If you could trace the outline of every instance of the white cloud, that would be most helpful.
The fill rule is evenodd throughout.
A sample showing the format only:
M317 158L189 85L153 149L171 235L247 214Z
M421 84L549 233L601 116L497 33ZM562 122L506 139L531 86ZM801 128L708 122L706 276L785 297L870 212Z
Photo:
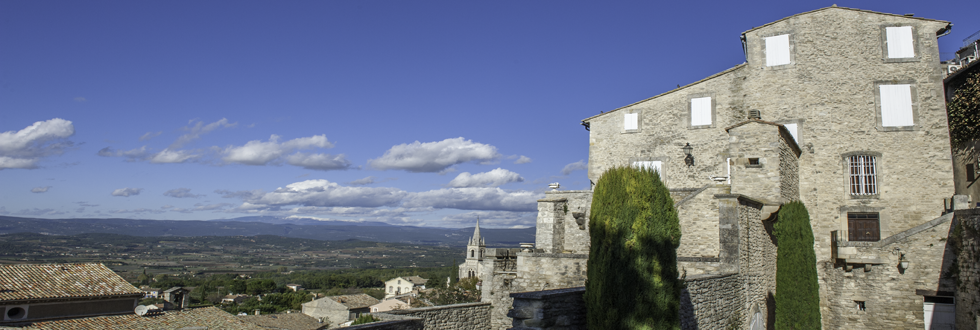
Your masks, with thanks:
M257 140L249 141L243 146L234 147L234 146L226 148L223 152L224 155L223 160L230 163L238 163L250 165L266 165L278 159L283 155L300 149L321 148L332 148L333 144L328 141L325 135L319 135L303 138L299 138L280 143L277 141L281 138L277 135L271 135L268 142L264 142Z
M151 163L181 163L190 159L195 158L200 156L184 150L172 150L168 148L158 153L152 154L148 158Z
M562 174L567 176L568 175L572 172L578 170L586 170L588 169L588 165L584 160L580 160L580 161L568 164L564 167L561 171Z
M220 127L228 128L236 126L238 123L229 123L225 117L215 122L206 125L202 122L198 120L190 120L188 124L193 124L193 126L187 126L182 129L189 132L183 135L182 135L174 142L171 145L168 149L177 149L190 142L197 139L202 135L210 132Z
M474 174L467 172L460 173L456 178L449 182L448 186L453 187L479 187L490 186L494 187L513 182L523 182L524 178L514 172L502 168L499 168L486 172Z
M368 161L372 167L380 170L397 169L413 172L441 172L454 165L469 162L485 163L498 159L501 155L497 153L496 146L478 143L459 137L440 141L423 143L416 141L410 144L402 144L394 146L387 151L379 158Z
M84 97L76 97L75 96L74 101L81 103L83 103L87 101L88 100Z
M141 194L140 193L143 189L141 188L122 188L114 190L111 194L113 196L117 196L126 197L133 196Z
M17 132L11 131L0 133L0 170L7 168L36 168L40 158L54 154L59 154L66 148L73 144L69 141L56 143L51 141L65 139L73 135L75 131L71 121L57 118L44 121L39 121Z
M44 193L48 191L52 186L44 186L40 187L36 187L31 189L31 192L34 193Z
M323 154L316 154L296 153L286 157L286 162L291 165L298 166L308 169L315 170L342 170L347 169L351 166L351 162L345 158L344 154L335 155Z
M177 198L193 198L202 197L203 195L192 194L188 188L175 188L167 191L162 195Z
M198 205L197 204L193 211L201 211L216 210L231 206L232 206L232 204L226 203L217 203L219 204Z
M266 193L247 199L245 204L273 206L292 205L315 206L336 206L369 207L390 206L395 205L403 199L408 193L396 188L348 187L324 180L308 180L288 185L284 188L279 188L272 192Z
M157 131L159 132L148 132L139 138L140 141L144 141L149 140L153 138L162 134L162 131Z
M375 181L376 177L372 176L369 176L364 178L355 180L348 183L349 185L354 186L359 186L371 184L375 183Z
M513 163L516 164L523 164L530 163L532 162L531 158L522 155Z
M221 189L213 191L218 194L223 198L235 198L248 199L253 198L259 196L263 194L262 190L253 190L249 191L247 190L239 191L219 190Z
M144 208L139 208L137 209L124 209L112 210L108 211L108 213L115 214L129 214L136 213L134 214L148 213L152 213L157 214L165 212L161 210L150 209Z
M154 153L147 150L146 145L139 148L123 151L119 150L115 151L108 147L101 149L97 154L104 157L125 157L129 162L138 161L148 161L152 163L182 163L188 160L200 157L202 156L185 150L177 150L165 149L162 151Z
M538 198L542 198L542 194L529 191L518 191L508 192L498 188L482 188L471 187L467 188L449 188L413 193L404 199L403 207L423 207L446 208L470 210L522 211L527 212L536 211Z

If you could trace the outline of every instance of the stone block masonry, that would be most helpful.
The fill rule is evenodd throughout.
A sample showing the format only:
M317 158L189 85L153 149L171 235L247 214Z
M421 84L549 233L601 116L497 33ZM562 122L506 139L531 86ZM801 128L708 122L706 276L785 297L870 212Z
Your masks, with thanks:
M490 303L469 303L390 311L382 313L373 313L374 316L386 322L385 326L391 326L391 329L420 330L449 330L466 329L481 330L490 329ZM389 329L388 327L375 327L355 328L348 329Z
M955 210L955 220L951 230L950 241L955 255L955 266L950 267L950 275L955 278L955 286L954 290L956 314L956 329L980 329L980 209Z
M547 329L576 330L586 330L586 309L583 295L585 291L584 287L515 293L510 295L514 300L513 308L507 315L513 319L513 327L509 330L543 330Z

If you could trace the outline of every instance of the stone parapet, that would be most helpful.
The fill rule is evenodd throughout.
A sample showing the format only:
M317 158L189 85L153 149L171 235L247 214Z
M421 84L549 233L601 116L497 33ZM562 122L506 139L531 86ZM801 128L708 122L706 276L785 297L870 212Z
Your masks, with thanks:
M528 292L513 293L509 295L514 299L513 308L507 315L513 319L513 330L533 330L556 329L569 330L586 329L585 303L583 297L585 291L584 287Z
M490 316L491 304L484 302L468 303L390 311L372 314L385 321L398 322L393 324L399 326L413 324L405 322L414 319L421 320L422 328L398 328L404 329L446 330L465 329L490 329ZM388 329L386 328L368 328L372 329Z

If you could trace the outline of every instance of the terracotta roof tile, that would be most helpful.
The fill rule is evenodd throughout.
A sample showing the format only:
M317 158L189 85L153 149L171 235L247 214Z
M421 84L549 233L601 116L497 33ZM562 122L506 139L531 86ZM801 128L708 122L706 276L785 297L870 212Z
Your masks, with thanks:
M0 301L38 299L115 296L122 295L143 295L143 291L133 286L103 264L89 263L87 264L22 264L0 265Z
M378 303L379 300L370 296L366 294L360 293L362 294L345 295L333 296L325 297L342 304L350 309L365 308Z
M209 330L224 329L240 329L251 330L268 329L248 322L215 307L207 307L177 311L168 311L161 314L149 316L139 316L135 314L96 317L40 322L27 326L23 329L32 329L45 330L50 329L79 330L112 329L178 329L186 327L201 327Z
M273 314L255 315L239 316L238 318L244 321L263 327L271 329L300 330L315 330L328 328L329 324L319 322L316 318L300 313L289 313L287 314Z

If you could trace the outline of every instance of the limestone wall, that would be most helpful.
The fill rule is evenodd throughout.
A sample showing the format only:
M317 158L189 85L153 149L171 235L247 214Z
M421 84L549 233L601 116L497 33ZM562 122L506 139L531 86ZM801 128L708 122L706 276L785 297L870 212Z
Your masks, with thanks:
M678 216L680 223L682 237L677 252L679 258L717 258L719 254L719 242L718 203L713 196L719 193L726 193L730 190L726 184L699 189L687 196L677 207ZM689 274L700 273L711 270L701 268L699 264L689 264Z
M818 260L817 267L821 290L821 311L824 329L862 329L875 328L898 329L923 329L923 304L925 296L950 296L953 289L951 278L941 276L952 263L951 250L947 249L947 237L950 231L950 222L953 217L951 213L879 242L838 242L835 262ZM909 263L909 269L901 269L900 262L903 255ZM860 310L857 304L864 301L865 310Z
M382 313L378 313L372 314L384 320L403 321L412 318L421 319L422 328L410 328L408 323L396 323L408 329L443 330L470 329L491 329L490 324L490 303L469 303L402 310L395 310Z
M951 275L955 277L955 285L956 325L957 329L976 329L980 324L980 209L956 210L956 223L951 231L950 240L956 257L954 266L950 267Z
M511 327L511 319L506 315L513 304L512 293L565 288L584 286L586 277L587 254L520 252L518 254L516 271L512 272L498 271L493 274L486 274L490 280L484 280L484 286L481 300L492 304L491 319L492 329L505 329Z
M738 324L744 314L743 308L745 301L741 293L741 282L737 273L726 275L694 275L687 278L681 293L681 303L680 316L682 329L726 329L729 324Z
M513 307L507 315L513 319L513 330L552 329L559 330L586 330L586 313L583 295L585 291L584 287L515 293L510 295L514 300Z

